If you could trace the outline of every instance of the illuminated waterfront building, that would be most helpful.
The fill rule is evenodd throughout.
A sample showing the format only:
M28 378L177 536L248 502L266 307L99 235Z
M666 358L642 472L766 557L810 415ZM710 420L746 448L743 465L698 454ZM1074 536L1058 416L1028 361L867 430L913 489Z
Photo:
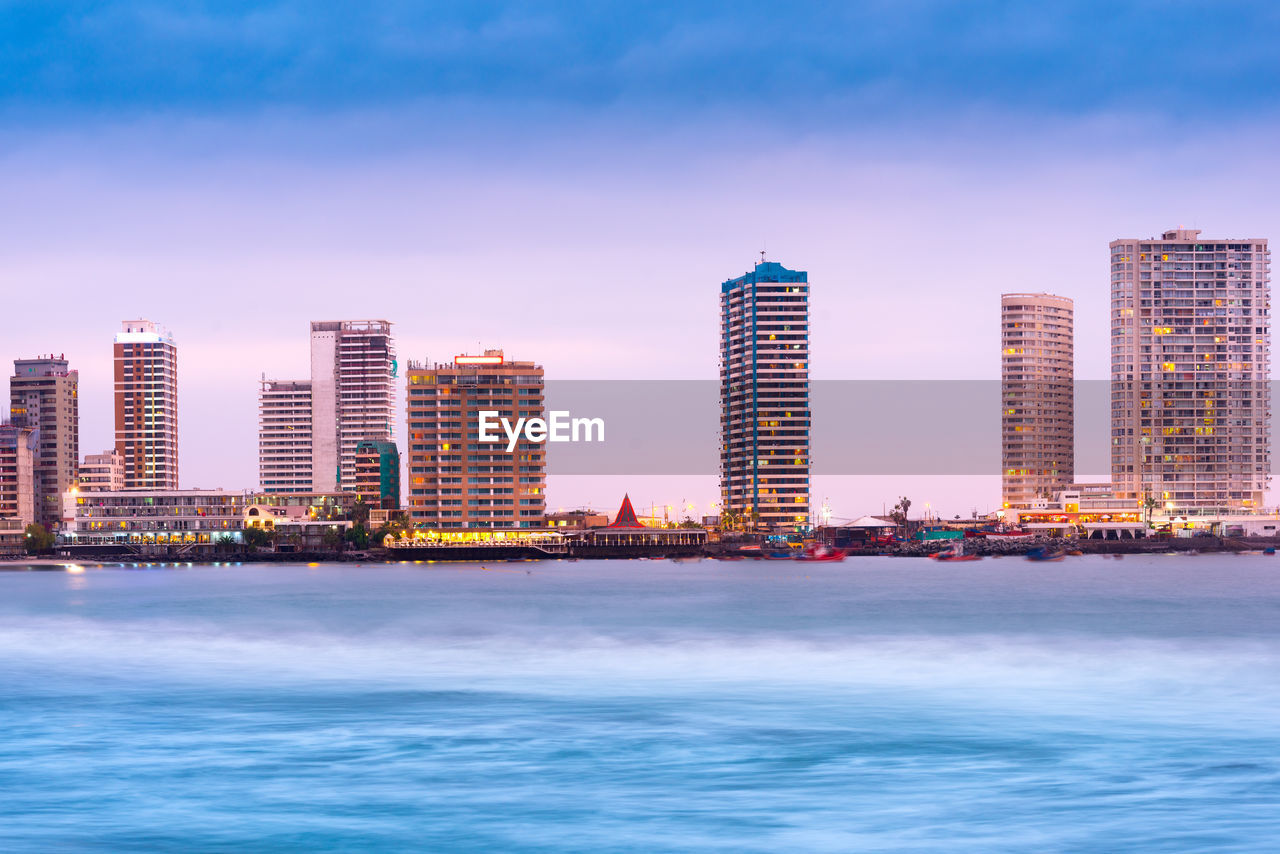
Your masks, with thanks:
M79 451L78 373L70 369L66 358L52 356L14 360L14 376L10 380L10 418L14 424L24 424L38 432L34 464L36 521L49 530L55 530L61 519L61 494L77 482Z
M114 388L115 448L124 460L124 481L126 489L178 489L178 463L177 394L177 350L172 336L149 320L124 321L114 343Z
M1201 238L1199 230L1175 229L1156 238L1115 240L1110 243L1112 311L1111 415L1112 479L1117 495L1164 513L1197 515L1257 511L1261 506L1269 478L1270 389L1269 384L1269 248L1265 238Z
M215 543L224 536L240 543L244 509L248 501L246 493L217 490L125 490L114 492L77 492L66 496L69 512L68 524L58 538L62 542L72 544L165 544L170 545Z
M1002 490L1004 507L1030 507L1036 499L1052 497L1074 481L1074 390L1073 303L1069 298L1041 293L1015 293L1001 296L1002 385L1001 390L1002 456Z
M312 491L312 398L310 381L264 380L261 381L259 395L259 487L266 493L295 493Z
M522 437L510 453L501 427L496 429L500 442L479 442L478 427L480 411L494 411L514 424L520 418L545 418L543 368L533 362L507 361L502 350L486 350L482 356L457 356L453 362L428 366L411 362L407 374L409 448L407 510L415 529L477 529L541 527L545 511L545 445Z
M804 527L809 520L810 446L808 288L807 272L788 270L776 262L760 262L751 272L721 284L721 456L720 467L721 515L726 519L737 518L743 525L771 529Z

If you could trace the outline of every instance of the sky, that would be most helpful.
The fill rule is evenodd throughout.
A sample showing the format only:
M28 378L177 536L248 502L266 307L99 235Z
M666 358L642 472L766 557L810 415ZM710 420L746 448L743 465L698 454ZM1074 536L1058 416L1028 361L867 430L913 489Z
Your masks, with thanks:
M717 374L718 283L747 271L760 253L811 275L813 377L820 379L998 379L998 294L1048 290L1075 298L1077 377L1105 379L1108 353L1107 241L1187 225L1218 237L1280 234L1275 143L1280 117L1280 7L1265 2L1187 2L537 3L69 2L0 0L0 358L64 352L81 372L82 451L111 446L110 342L122 319L144 316L172 329L180 348L181 485L246 489L255 485L257 379L305 377L310 319L392 319L401 360L443 360L483 345L544 364L549 379L713 379ZM997 506L999 477L815 478L814 495L850 519L907 493L947 514ZM628 479L551 475L549 505L613 507ZM717 489L713 475L660 481L636 473L636 502L710 504Z

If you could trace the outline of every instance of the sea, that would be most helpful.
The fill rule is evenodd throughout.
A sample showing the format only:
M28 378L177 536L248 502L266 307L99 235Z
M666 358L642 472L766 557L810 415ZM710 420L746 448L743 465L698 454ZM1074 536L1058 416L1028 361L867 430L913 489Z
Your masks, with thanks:
M367 564L132 564L8 568L0 573L0 852L1280 852L1280 556L1245 555L1088 556L1041 564L1010 557L954 564L902 558L852 558L841 563L652 560Z

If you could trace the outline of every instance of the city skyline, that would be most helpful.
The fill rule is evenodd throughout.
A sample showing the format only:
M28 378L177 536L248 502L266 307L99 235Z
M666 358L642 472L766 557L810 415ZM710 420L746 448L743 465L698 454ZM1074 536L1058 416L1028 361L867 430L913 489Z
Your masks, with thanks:
M522 10L512 5L436 7L431 14L380 2L368 18L330 9L300 17L292 4L192 10L126 3L83 16L54 1L4 23L9 35L33 49L6 53L0 85L0 175L16 212L0 239L8 304L0 329L13 357L62 350L82 372L85 448L105 447L101 319L151 315L174 330L182 345L183 483L252 485L257 463L239 449L255 441L258 377L306 377L307 361L292 339L313 319L383 316L397 323L397 348L407 358L438 359L491 346L531 355L557 379L716 379L715 302L701 288L750 263L762 248L822 281L824 311L813 317L814 379L997 379L1000 367L990 306L1001 292L1050 291L1076 300L1077 378L1108 379L1109 302L1100 247L1120 235L1152 236L1179 225L1229 236L1280 234L1280 213L1258 189L1280 179L1270 148L1278 118L1268 105L1276 74L1267 52L1238 46L1273 42L1280 25L1268 4L1238 4L1221 16L1178 5L1153 16L1141 5L1074 3L1031 12L992 4L945 5L943 22L919 9L793 6L784 25L756 4L656 10ZM907 290L926 308L914 315L909 347L884 323L842 336L850 318L899 316ZM827 488L815 479L814 496L845 490L851 503L876 507L895 488L840 481ZM445 283L463 283L505 310L474 314L464 302L430 298ZM757 63L741 46L763 31L788 63ZM38 322L53 293L78 307L58 319L58 341ZM616 490L565 488L610 507ZM995 474L974 487L997 507L1000 482ZM878 247L850 264L851 240ZM1145 46L1177 60L1151 68ZM156 76L153 61L172 61L182 72ZM613 294L626 294L627 323L619 319ZM1134 194L1132 175L1160 175Z

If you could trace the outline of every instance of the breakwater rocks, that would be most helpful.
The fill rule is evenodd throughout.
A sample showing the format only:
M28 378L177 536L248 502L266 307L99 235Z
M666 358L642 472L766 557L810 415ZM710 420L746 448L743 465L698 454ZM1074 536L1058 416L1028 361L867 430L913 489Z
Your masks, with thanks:
M1006 556L1022 556L1037 548L1061 549L1089 554L1124 555L1129 554L1249 552L1280 546L1280 538L1226 538L1211 536L1192 537L1163 539L1149 538L1114 540L1037 537L1012 539L996 539L974 538L963 540L963 550L968 554L993 557ZM952 541L909 542L888 548L862 549L849 549L849 555L889 555L905 557L927 557L947 547Z

